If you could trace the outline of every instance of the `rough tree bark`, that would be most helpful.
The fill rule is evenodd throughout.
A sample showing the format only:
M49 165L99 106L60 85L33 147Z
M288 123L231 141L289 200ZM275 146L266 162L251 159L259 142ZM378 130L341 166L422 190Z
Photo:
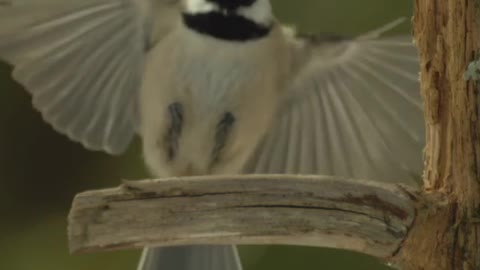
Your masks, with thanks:
M425 194L429 201L427 209L417 217L416 223L404 245L400 256L404 269L441 270L469 270L480 269L480 224L478 220L480 209L479 130L477 92L473 83L464 81L463 75L466 67L473 58L479 47L480 36L477 21L477 0L415 0L414 29L415 39L420 52L421 64L421 82L425 105L427 144L425 151Z

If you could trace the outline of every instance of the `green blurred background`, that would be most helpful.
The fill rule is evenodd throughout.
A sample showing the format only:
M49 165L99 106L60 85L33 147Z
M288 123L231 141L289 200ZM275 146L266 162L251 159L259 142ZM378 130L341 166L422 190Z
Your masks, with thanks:
M126 270L135 270L140 251L113 252L72 256L68 254L66 232L66 219L71 201L75 194L82 191L115 186L119 184L120 179L138 179L147 177L147 173L143 165L138 140L122 157L111 157L104 154L86 151L79 145L68 141L65 137L54 132L49 126L42 122L40 115L32 109L29 95L9 78L10 67L0 63L0 228L0 269L11 270L103 270L107 269ZM273 0L273 5L277 15L283 22L297 25L301 30L311 32L338 32L346 34L354 34L367 31L401 16L411 17L413 1L399 0L295 0ZM289 247L253 247L247 246L241 248L241 255L245 262L245 270L342 269L374 270L389 269L374 259L361 255L343 251L315 248ZM399 31L408 32L409 26L407 22Z

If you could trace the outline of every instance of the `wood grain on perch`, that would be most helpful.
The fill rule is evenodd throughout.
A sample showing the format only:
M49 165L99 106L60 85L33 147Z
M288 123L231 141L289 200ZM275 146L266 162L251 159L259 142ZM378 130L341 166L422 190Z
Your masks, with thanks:
M152 246L194 244L282 244L332 247L352 250L383 258L394 255L407 235L416 215L416 201L411 192L401 186L355 180L347 180L324 176L262 175L228 176L178 178L127 182L116 188L82 193L75 198L69 219L70 250L75 253L105 250L137 248Z

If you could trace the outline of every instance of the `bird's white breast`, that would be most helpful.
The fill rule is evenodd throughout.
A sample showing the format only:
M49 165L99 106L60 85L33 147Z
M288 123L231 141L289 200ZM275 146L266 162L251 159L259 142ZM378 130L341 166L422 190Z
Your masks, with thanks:
M184 95L184 98L191 98L194 107L198 109L197 113L202 114L227 109L234 109L231 107L238 107L240 102L244 97L248 96L250 92L261 91L261 89L256 89L257 85L262 83L269 71L266 67L266 63L261 61L263 41L244 43L235 43L222 41L192 32L184 36L186 45L178 51L177 60L176 83L179 87L180 93Z
M266 127L275 109L278 79L276 64L271 62L277 56L272 50L271 41L267 39L244 43L238 43L222 41L184 29L179 29L151 51L146 67L145 84L142 93L141 104L142 126L141 131L144 141L144 150L147 163L159 175L182 175L186 167L195 167L194 174L208 173L211 153L214 146L216 129L223 115L228 112L233 114L236 119L234 128L228 139L226 154L241 160L228 162L238 171L240 165L254 146ZM161 149L158 149L158 138L162 137L168 127L169 116L166 108L176 101L183 105L185 114L177 161L169 164L162 156Z

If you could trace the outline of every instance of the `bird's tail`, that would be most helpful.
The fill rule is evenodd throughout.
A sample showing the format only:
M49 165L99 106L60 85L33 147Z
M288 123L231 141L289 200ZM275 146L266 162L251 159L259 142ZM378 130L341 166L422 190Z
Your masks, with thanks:
M184 246L170 247L148 248L144 249L139 265L137 270L241 270L242 268L236 246L200 245L195 246Z

